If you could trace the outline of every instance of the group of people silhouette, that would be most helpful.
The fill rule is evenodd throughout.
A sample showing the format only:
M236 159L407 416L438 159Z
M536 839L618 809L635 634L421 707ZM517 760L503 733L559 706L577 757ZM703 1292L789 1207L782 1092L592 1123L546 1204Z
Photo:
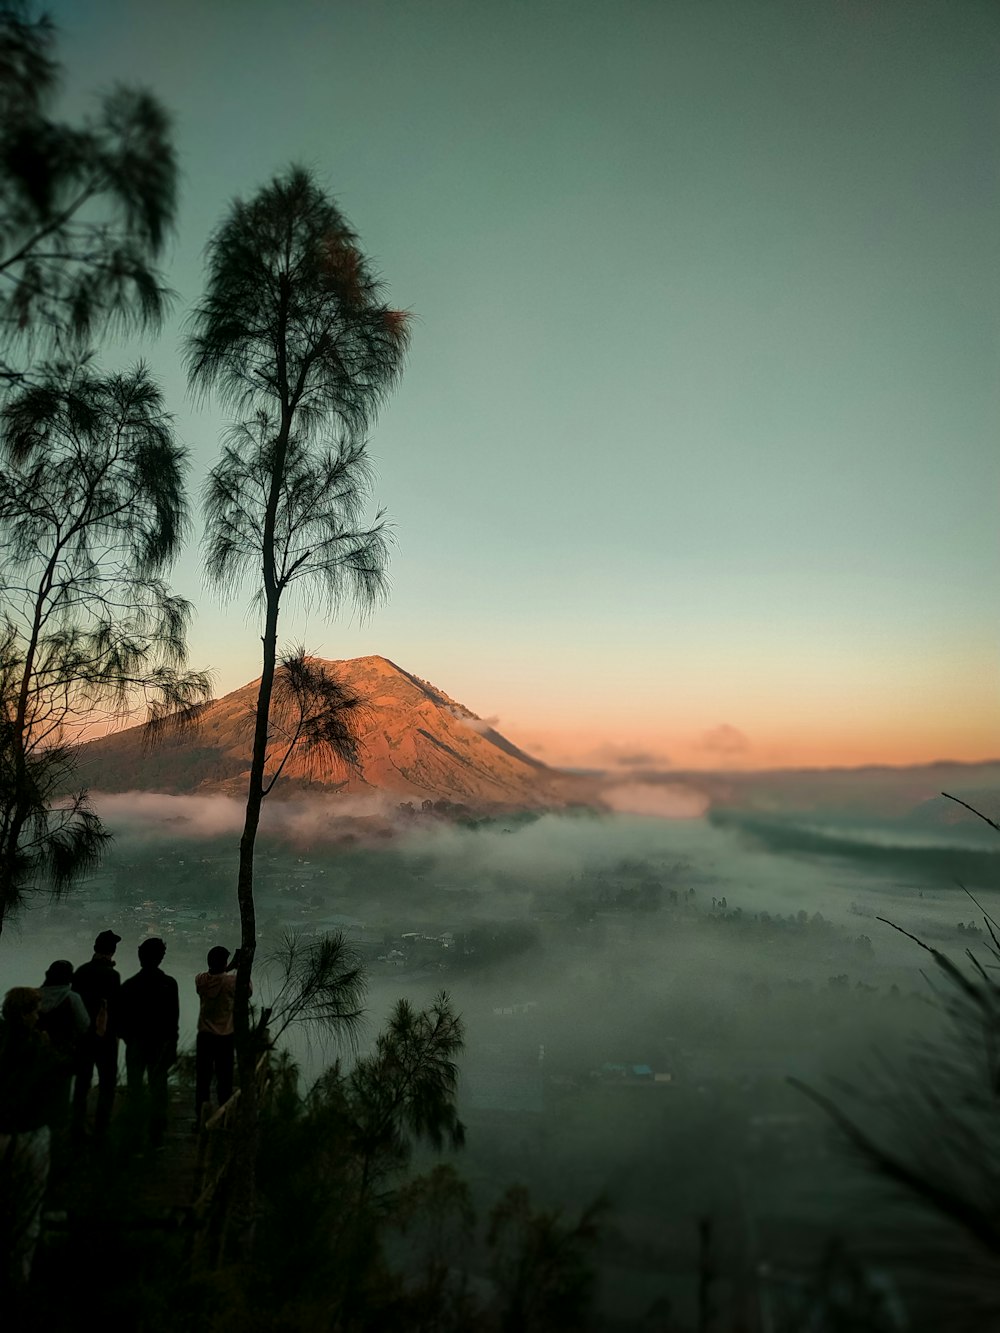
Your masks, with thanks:
M163 1146L168 1120L168 1076L177 1060L180 1006L177 980L161 969L167 950L163 939L148 936L138 946L139 971L122 981L114 958L122 936L105 929L96 936L92 958L75 969L69 960L58 959L48 967L42 987L14 987L4 997L0 1030L0 1192L17 1206L0 1220L11 1264L7 1279L26 1282L40 1228L42 1201L47 1187L53 1143L70 1158L76 1157L89 1137L98 1145L105 1140L117 1099L120 1043L125 1046L126 1102L142 1115L149 1146L155 1151ZM200 1128L214 1082L218 1106L232 1096L234 1072L234 1007L238 956L218 945L207 952L207 970L194 977L200 1003L195 1058L195 1129ZM98 1087L92 1122L89 1113L95 1073Z

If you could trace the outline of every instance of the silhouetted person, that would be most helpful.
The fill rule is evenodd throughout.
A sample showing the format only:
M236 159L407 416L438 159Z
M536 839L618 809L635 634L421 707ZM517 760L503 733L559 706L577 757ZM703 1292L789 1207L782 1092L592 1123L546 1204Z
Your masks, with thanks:
M47 970L44 983L39 992L41 1001L37 1029L46 1035L56 1056L60 1061L62 1074L56 1115L50 1126L54 1134L64 1131L69 1117L70 1092L73 1075L78 1072L83 1052L84 1040L91 1027L90 1017L81 996L72 989L74 970L70 960L55 960Z
M142 1095L144 1080L148 1080L150 1103L149 1129L152 1146L160 1146L166 1126L168 1099L168 1074L176 1060L179 1029L179 996L177 981L159 968L167 949L160 938L146 938L138 947L140 971L122 983L118 1001L118 1030L126 1046L127 1086L130 1100L137 1100Z
M239 950L229 962L228 950L221 946L215 946L207 954L208 971L198 974L195 979L196 990L200 1000L200 1007L196 1045L196 1123L200 1126L203 1106L210 1098L213 1077L217 1087L217 1105L222 1106L232 1096L234 1065L234 1004Z
M98 1097L95 1124L95 1135L103 1137L110 1119L116 1093L118 1069L118 1035L116 1029L116 1003L121 981L114 962L114 954L121 937L111 930L104 930L95 938L93 959L77 968L73 981L73 989L84 1001L90 1020L90 1030L84 1039L74 1093L73 1126L76 1135L82 1137L86 1126L87 1100L95 1067L98 1075Z
M50 1159L50 1124L62 1074L60 1063L46 1037L37 1030L41 999L37 989L21 987L8 991L2 1006L3 1022L0 1032L0 1309L8 1319L29 1279L33 1256L40 1231L42 1205L48 1178Z
M53 962L46 971L43 985L39 988L40 1002L39 1030L44 1031L58 1054L73 1056L79 1049L81 1037L90 1030L91 1020L81 995L73 989L74 969L70 960L61 959Z

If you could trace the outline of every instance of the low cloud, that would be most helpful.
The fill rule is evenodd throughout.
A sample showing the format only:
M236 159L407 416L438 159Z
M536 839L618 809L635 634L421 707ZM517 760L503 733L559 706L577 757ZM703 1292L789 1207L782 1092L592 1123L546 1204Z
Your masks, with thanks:
M603 801L616 813L639 815L667 819L693 819L702 817L709 808L710 800L705 793L683 783L656 784L631 781L608 787L601 794Z
M456 721L479 734L483 734L498 727L500 719L496 714L486 717L478 717L469 713L459 705L445 705L445 709Z
M700 747L713 753L721 755L733 755L745 752L750 748L750 742L746 735L736 727L727 723L723 723L703 733L700 743Z
M242 828L245 811L244 805L231 797L219 794L200 796L179 796L145 792L128 792L111 794L94 793L94 803L103 821L116 832L122 831L137 835L148 834L166 834L176 830L178 836L186 838L211 837L238 831Z
M484 718L456 715L461 723L479 734L483 734L498 727L500 720L498 716L492 716Z
M211 838L241 832L244 822L246 805L243 800L221 794L184 796L142 792L110 794L94 793L94 803L103 821L114 831L141 837ZM294 842L338 838L345 830L336 822L343 818L360 819L391 815L399 801L378 793L353 795L335 795L265 802L261 822L262 831Z

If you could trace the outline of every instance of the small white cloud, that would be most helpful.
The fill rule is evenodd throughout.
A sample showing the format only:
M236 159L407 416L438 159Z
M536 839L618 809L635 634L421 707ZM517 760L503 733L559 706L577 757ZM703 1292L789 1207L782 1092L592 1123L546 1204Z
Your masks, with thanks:
M454 712L453 714L461 723L479 734L483 734L496 728L499 722L499 717L493 716L482 718L461 714Z
M700 744L702 748L718 754L731 755L744 752L750 748L750 742L746 735L736 727L727 723L723 723L703 733Z

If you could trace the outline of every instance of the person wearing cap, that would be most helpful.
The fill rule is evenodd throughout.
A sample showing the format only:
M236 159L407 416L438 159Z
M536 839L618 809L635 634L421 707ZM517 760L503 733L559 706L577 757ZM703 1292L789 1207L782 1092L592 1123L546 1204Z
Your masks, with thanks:
M216 1083L218 1103L220 1107L232 1096L234 1068L234 1006L239 950L229 959L228 950L220 945L209 950L207 957L208 971L195 975L195 986L200 1002L200 1008L196 1041L196 1124L200 1126L203 1106L209 1101L213 1077Z
M95 1136L104 1137L113 1110L118 1074L118 1041L115 1010L121 979L114 962L114 953L122 937L111 930L104 930L95 938L93 959L77 968L73 978L73 990L81 996L90 1019L90 1031L85 1037L74 1091L73 1108L73 1127L75 1137L82 1137L85 1129L88 1097L95 1068L98 1076L98 1096L95 1120Z
M143 940L138 947L140 971L122 983L117 1004L118 1031L126 1046L127 1087L130 1102L142 1096L144 1081L148 1081L150 1104L149 1126L151 1143L156 1148L162 1143L167 1121L169 1071L176 1061L179 1030L179 994L176 980L162 971L160 966L166 953L166 945L161 938L150 937Z

